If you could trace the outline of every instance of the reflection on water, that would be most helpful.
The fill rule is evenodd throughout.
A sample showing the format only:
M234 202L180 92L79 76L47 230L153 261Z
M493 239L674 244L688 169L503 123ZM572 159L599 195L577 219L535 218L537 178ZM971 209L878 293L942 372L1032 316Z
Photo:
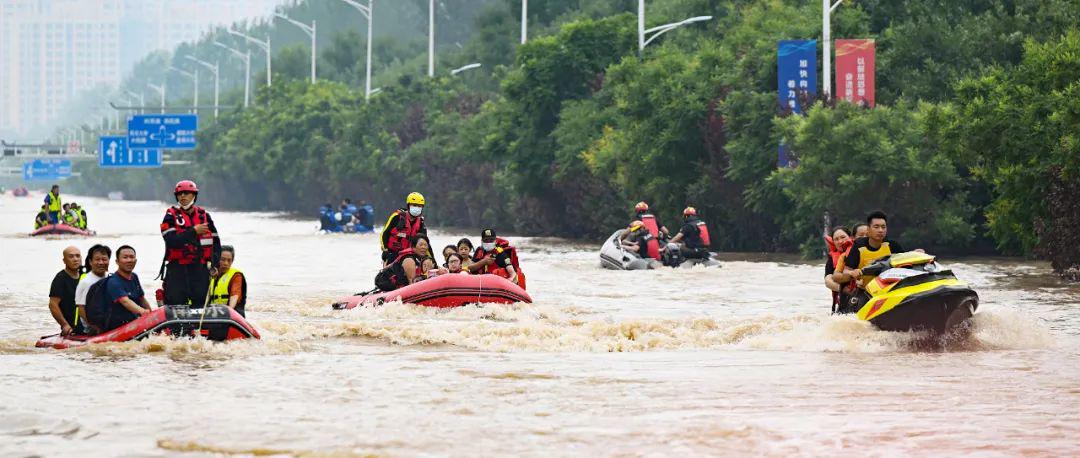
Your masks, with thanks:
M265 339L222 343L160 337L62 351L33 349L36 337L57 331L46 309L48 283L60 266L60 251L70 243L84 250L96 242L135 245L145 289L152 290L163 247L156 230L165 205L151 202L112 202L81 197L99 234L92 239L27 237L38 199L0 198L0 247L19 266L0 275L0 455L69 455L75 450L92 455L288 455L297 456L561 454L635 455L810 454L968 454L992 450L1005 454L1076 455L1080 450L1080 369L1080 288L1059 282L1044 265L1010 259L942 259L978 291L983 302L967 333L942 343L915 333L883 333L851 317L829 316L819 265L784 255L723 255L723 268L618 273L599 269L596 247L550 239L516 239L536 304L487 304L444 310L397 303L345 311L330 310L329 303L369 286L378 266L376 235L316 235L314 221L299 221L274 214L213 212L225 242L237 246L237 265L249 276L249 316ZM462 234L433 232L434 246L455 242Z

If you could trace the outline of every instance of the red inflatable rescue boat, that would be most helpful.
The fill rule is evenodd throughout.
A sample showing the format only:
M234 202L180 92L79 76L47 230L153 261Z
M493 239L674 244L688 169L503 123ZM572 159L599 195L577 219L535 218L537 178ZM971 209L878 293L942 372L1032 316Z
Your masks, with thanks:
M258 331L237 312L229 307L220 305L207 306L204 314L202 308L190 308L186 306L166 306L157 308L150 313L108 332L92 336L72 335L64 337L58 334L42 337L35 345L40 348L50 347L58 349L62 349L96 343L113 342L121 342L141 339L153 334L188 337L201 336L209 340L218 341L252 338L260 339Z
M40 227L29 234L30 236L51 235L67 235L90 236L95 235L97 232L80 229L69 225L59 223L61 224L51 224Z
M430 307L443 308L458 307L474 303L502 303L507 304L519 302L532 303L531 297L519 286L500 276L489 274L477 275L446 274L433 278L424 280L390 292L363 293L344 298L331 305L335 309L351 309L359 306L372 305L380 305L386 302L398 301Z

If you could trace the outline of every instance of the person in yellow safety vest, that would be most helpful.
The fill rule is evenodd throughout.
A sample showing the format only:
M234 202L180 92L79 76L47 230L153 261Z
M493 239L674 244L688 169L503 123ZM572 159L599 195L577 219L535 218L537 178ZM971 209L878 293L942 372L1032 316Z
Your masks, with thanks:
M39 213L36 215L35 220L34 228L35 230L50 224L50 220L48 212L47 205L43 204Z
M61 219L62 223L73 227L77 227L77 217L70 205L72 204L66 203L62 205L62 212Z
M212 290L210 302L211 305L225 305L236 310L240 315L245 316L245 310L247 291L246 279L241 271L231 266L235 258L235 249L229 245L222 245L221 254L217 271L211 286Z
M76 219L76 227L80 229L87 230L87 223L86 214L84 208L80 205L74 202L72 202L70 207Z
M44 202L47 206L50 222L57 225L60 221L61 213L63 209L60 197L60 190L58 185L53 185L49 193L45 197Z

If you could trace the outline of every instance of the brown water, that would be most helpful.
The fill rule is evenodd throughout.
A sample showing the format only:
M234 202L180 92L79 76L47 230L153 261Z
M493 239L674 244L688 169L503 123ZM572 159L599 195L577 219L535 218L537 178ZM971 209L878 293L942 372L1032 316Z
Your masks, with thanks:
M160 456L228 454L322 456L385 455L859 455L1079 455L1080 446L1080 287L1059 284L1044 265L1010 260L942 260L977 289L983 301L968 340L926 350L917 335L879 332L852 318L829 316L819 266L784 258L726 255L722 269L617 273L599 269L597 247L550 240L516 239L536 304L436 310L396 303L372 310L331 311L329 304L342 295L369 288L376 268L377 243L374 235L317 235L314 221L292 221L273 214L212 212L225 241L238 247L237 266L247 273L250 283L249 316L265 339L221 344L161 338L65 351L32 348L37 337L58 331L47 311L47 291L65 245L132 244L140 251L137 271L150 292L163 248L157 229L165 204L80 198L100 236L89 239L40 239L27 237L40 196L30 199L0 198L0 255L8 262L0 281L0 456ZM461 235L434 232L434 245L441 248Z

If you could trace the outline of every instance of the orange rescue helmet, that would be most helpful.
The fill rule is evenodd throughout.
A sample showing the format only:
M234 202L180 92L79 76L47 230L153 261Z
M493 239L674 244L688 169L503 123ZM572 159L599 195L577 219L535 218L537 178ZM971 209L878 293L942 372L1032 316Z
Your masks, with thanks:
M686 207L683 212L683 216L685 217L690 216L696 216L697 212L695 208L691 206L692 207Z

